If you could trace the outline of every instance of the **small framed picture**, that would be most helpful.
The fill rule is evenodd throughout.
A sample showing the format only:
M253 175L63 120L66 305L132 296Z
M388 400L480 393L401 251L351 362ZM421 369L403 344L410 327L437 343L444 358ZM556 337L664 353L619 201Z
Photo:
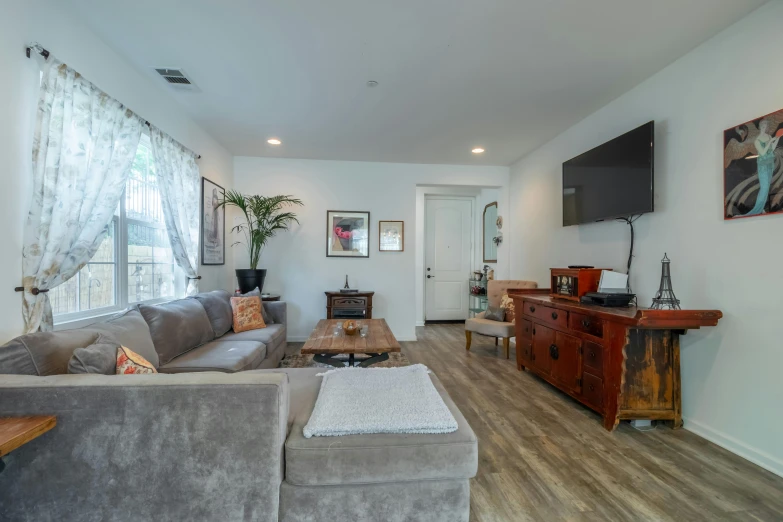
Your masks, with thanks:
M379 251L384 252L400 252L404 251L404 221L379 221Z
M340 211L328 210L327 215L327 257L341 257L364 258L369 257L369 233L370 213L359 211Z
M202 177L201 218L201 265L225 265L225 207L219 205L224 197L224 189L206 178Z

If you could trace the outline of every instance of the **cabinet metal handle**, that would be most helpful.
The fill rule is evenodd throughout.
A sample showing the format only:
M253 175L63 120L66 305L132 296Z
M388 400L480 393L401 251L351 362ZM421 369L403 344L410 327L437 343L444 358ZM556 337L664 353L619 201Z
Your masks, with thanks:
M536 333L536 329L534 327L533 329L533 335L537 334Z
M550 357L554 360L557 360L559 357L559 351L558 347L554 344L551 344L549 348Z
M594 389L594 385L590 384L589 387L590 391L594 391L595 387Z
M589 355L591 358L595 358L595 352L591 350L589 353Z
M534 352L532 355L532 360L535 360L536 359L535 354Z
M536 309L535 306L530 306L529 309L531 313L534 313Z
M558 314L556 312L552 312L551 316L553 320L558 318Z
M583 319L581 322L582 326L585 328L589 328L591 323L590 322L588 319Z

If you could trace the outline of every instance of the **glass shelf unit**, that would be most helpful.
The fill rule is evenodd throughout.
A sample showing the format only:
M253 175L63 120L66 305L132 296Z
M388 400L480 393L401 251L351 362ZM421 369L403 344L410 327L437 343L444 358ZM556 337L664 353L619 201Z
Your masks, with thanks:
M478 314L485 311L487 307L488 298L487 297L487 282L485 278L480 281L471 278L468 283L469 291L469 307L470 317L474 317Z

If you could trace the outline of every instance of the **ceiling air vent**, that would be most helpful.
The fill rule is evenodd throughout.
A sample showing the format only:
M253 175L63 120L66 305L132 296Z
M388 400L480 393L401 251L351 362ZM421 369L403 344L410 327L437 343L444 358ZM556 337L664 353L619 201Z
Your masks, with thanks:
M187 76L183 70L175 68L153 68L170 86L179 90L195 91L197 89L191 80Z

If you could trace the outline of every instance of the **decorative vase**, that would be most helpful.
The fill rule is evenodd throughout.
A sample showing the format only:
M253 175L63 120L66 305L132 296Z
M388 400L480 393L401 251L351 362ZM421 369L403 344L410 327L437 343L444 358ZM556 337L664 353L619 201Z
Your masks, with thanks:
M267 270L265 269L235 269L237 282L240 292L244 294L258 288L260 292L263 292L263 287Z

